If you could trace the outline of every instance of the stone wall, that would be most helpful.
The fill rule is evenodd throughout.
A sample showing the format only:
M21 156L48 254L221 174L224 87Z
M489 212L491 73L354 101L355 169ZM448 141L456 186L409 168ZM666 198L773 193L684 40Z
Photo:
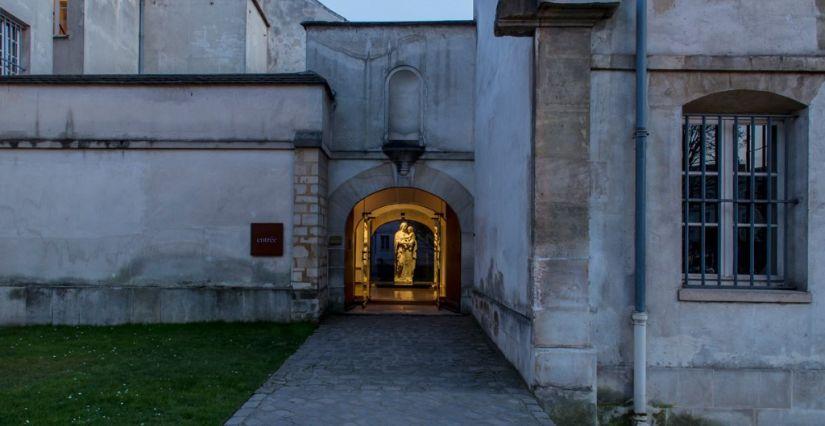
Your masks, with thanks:
M328 299L327 205L328 175L328 160L326 152L319 147L295 149L295 154L293 180L294 184L293 231L292 287L299 300L294 303L294 316L316 319L326 310Z

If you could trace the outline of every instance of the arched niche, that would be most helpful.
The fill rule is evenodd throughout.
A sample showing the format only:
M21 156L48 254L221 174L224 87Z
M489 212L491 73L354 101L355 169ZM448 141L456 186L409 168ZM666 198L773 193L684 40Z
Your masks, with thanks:
M386 142L414 142L423 143L423 122L424 84L422 76L415 68L407 66L396 67L388 76L386 84L386 109L387 123Z

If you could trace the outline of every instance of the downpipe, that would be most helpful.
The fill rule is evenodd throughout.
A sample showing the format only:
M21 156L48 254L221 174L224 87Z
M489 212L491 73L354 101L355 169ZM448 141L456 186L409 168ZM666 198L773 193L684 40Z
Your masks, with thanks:
M634 343L634 410L633 421L634 425L649 425L649 417L647 412L646 377L646 330L648 317L646 313L640 312L634 312L632 316Z
M646 386L646 329L648 316L646 306L646 149L648 132L647 99L647 0L636 0L636 119L635 142L635 230L635 307L632 318L634 341L634 358L633 362L634 378L634 406L633 421L634 425L649 425Z

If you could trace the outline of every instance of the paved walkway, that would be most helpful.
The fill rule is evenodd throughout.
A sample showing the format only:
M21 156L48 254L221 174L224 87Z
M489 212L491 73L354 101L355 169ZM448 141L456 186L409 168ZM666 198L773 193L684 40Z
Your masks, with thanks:
M552 424L513 368L489 343L472 318L459 316L352 316L329 317L306 342L230 420L227 425L275 425L288 424L311 425L479 425L521 425Z

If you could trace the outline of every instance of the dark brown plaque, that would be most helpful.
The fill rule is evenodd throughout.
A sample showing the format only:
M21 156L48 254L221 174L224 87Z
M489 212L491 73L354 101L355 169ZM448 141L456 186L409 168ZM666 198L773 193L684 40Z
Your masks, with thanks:
M251 256L258 257L278 257L283 256L284 240L283 242L284 226L282 223L253 223L251 226Z

